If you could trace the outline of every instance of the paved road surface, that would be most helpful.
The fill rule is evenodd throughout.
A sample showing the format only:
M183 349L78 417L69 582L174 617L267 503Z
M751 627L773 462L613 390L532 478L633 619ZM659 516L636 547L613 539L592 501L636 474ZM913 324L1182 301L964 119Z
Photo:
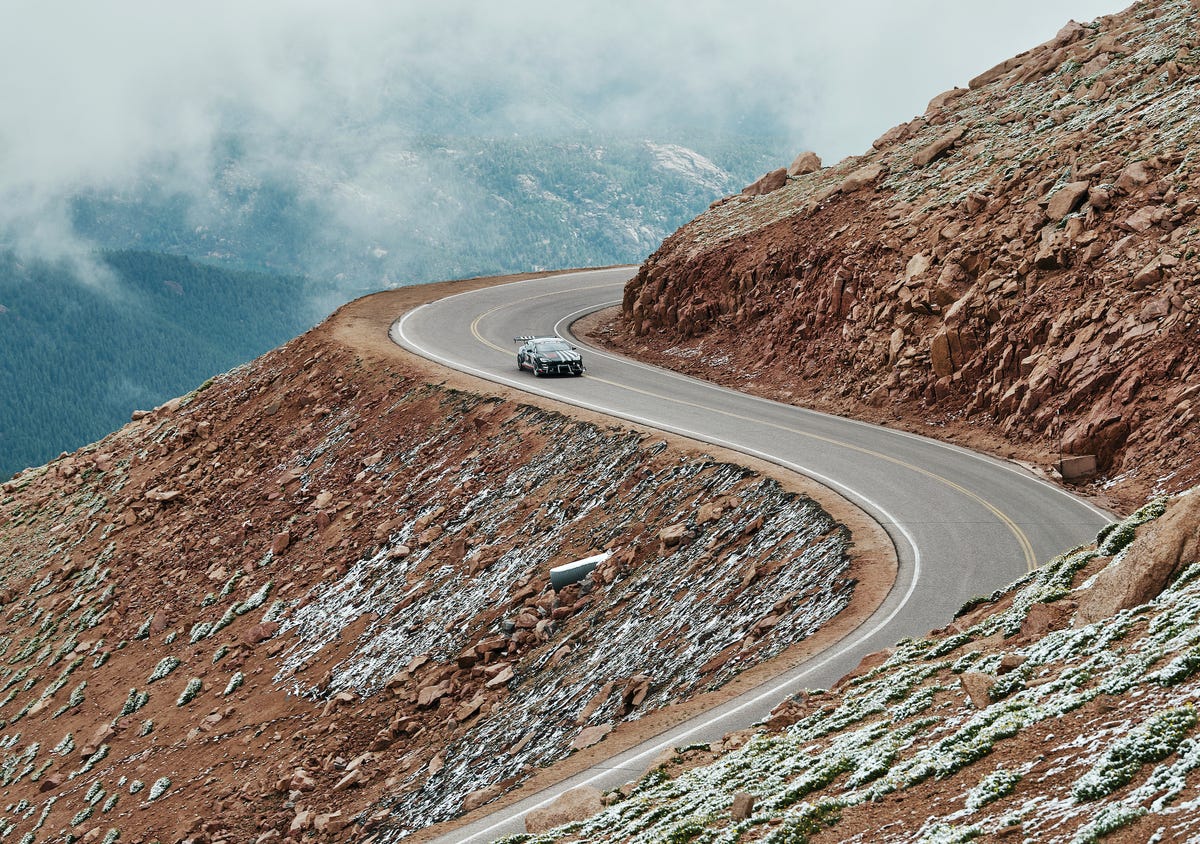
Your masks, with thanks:
M566 781L437 840L448 842L482 842L523 830L523 813L584 782L605 791L639 776L660 752L672 747L712 740L763 718L785 695L807 688L828 687L864 655L947 623L967 598L1000 588L1053 556L1090 539L1110 520L1108 514L1011 464L921 437L760 399L594 349L583 348L588 373L582 378L539 378L516 369L514 337L525 334L569 336L568 326L582 315L620 301L623 285L636 270L627 267L566 274L481 289L422 306L392 324L392 340L420 355L492 381L760 457L809 476L842 493L880 523L895 543L899 562L898 580L881 607L851 636L783 676Z

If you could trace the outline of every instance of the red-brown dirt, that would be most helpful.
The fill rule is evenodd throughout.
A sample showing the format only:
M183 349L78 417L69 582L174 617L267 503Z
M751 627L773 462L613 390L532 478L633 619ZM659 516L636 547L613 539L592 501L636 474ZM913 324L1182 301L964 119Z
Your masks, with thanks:
M1056 37L933 99L926 113L883 134L866 154L788 179L780 188L729 197L667 239L627 287L622 311L595 335L615 348L747 391L948 438L1027 461L1049 472L1061 455L1094 455L1099 472L1079 486L1129 509L1153 494L1183 490L1200 480L1195 402L1200 390L1200 281L1194 261L1200 232L1195 174L1196 72L1200 64L1197 9L1184 0L1140 4L1086 26L1071 23Z
M0 488L0 653L0 770L10 807L0 819L13 833L127 841L256 842L289 839L368 841L494 800L517 782L550 783L769 677L850 631L883 598L895 573L887 536L848 504L802 479L756 463L758 472L723 462L734 456L519 397L414 359L387 340L389 322L420 301L500 279L400 289L357 300L302 337L133 421L103 441L15 477ZM639 599L645 577L680 579L661 621L643 612L640 630L654 633L660 661L638 674L613 660L581 670L575 641L604 641ZM686 624L688 567L704 566L714 601L728 588L722 627L704 656L668 625ZM615 555L584 585L549 591L546 567L609 547ZM589 724L616 726L606 739L553 766L556 745ZM463 747L508 743L509 772L463 757ZM577 459L605 468L603 478L585 475L548 445L578 443ZM525 691L542 683L574 695L555 705ZM827 603L832 614L819 629L796 626ZM792 575L823 578L819 591L789 587ZM854 532L849 555L847 530L821 514L810 494ZM673 524L681 540L667 548L659 534ZM520 555L541 548L548 558L532 566ZM595 696L609 669L612 694ZM536 707L558 705L553 719Z

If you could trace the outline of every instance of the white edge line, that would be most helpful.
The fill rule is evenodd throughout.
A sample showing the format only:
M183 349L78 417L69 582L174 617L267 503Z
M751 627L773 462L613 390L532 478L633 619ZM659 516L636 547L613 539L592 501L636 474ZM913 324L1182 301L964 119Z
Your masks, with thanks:
M602 350L595 346L580 340L568 331L572 338L586 347L591 353L643 369L655 371L668 377L778 407L789 408L803 414L833 419L928 444L1001 468L1024 480L1038 484L1085 507L1108 522L1117 521L1118 517L1088 501L1010 462L926 436L852 418L836 416L806 407L786 404L752 394L728 388L713 382L642 363L631 358ZM550 281L554 279L637 269L638 265L623 265L614 268L582 270L504 283L486 290ZM585 308L559 320L555 327L556 334L563 322L572 322L589 313L618 303L622 300L613 300L602 305ZM411 310L396 322L402 322L409 316L431 305L481 292L478 289L459 292ZM552 398L559 398L513 381L506 380L502 383ZM498 378L478 371L478 376L495 382ZM448 360L438 359L444 365L451 365Z
M394 342L422 356L456 370L527 392L757 457L812 478L871 508L901 533L913 551L913 573L904 596L888 615L866 632L856 632L839 647L820 656L819 661L806 665L801 672L775 685L719 716L724 719L779 693L785 688L847 653L886 628L910 601L921 575L920 551L908 529L867 496L840 482L794 463L713 437L656 422L633 414L620 413L599 405L565 397L510 378L453 361L420 346L405 331L405 322L428 305L421 305L392 322L389 333ZM1085 500L1011 463L955 445L920 435L846 417L835 417L840 421L886 432L958 453L1003 469L1027 481L1031 481L1081 504L1102 518L1112 521L1113 515ZM671 378L689 382L747 399L823 417L830 415L811 409L777 402L613 354L580 340L568 331L571 337L595 354ZM686 732L661 742L621 764L634 764L711 725L715 718L694 726ZM612 301L581 309L560 319L555 326L555 333L561 336L560 327L597 310L616 304L621 300ZM515 814L460 841L465 844L509 824L521 815ZM553 279L559 276L509 282L495 287L504 287ZM526 809L522 814L548 805L556 798L556 794ZM571 276L627 269L621 267L562 274ZM579 783L585 785L607 776L607 769ZM438 301L469 295L478 291L464 291Z
M847 422L854 425L888 433L904 438L931 445L999 467L1023 479L1041 485L1082 505L1108 521L1117 521L1117 517L1083 498L1079 497L1009 461L919 434L857 419L829 414L811 408L783 403L750 393L737 390L706 380L638 361L630 357L610 352L578 338L575 334L567 330L567 334L576 342L582 345L592 354L642 369L656 371L668 377L778 407L792 409L801 413ZM569 324L592 312L618 304L623 300L614 300L579 310L559 320L554 331L559 334L559 327L565 322Z
M778 695L782 689L833 661L882 631L907 605L915 590L921 574L921 557L919 548L907 528L867 496L840 482L791 462L764 453L692 431L658 423L632 414L619 413L605 407L582 401L564 399L558 395L509 378L455 362L420 346L405 331L405 322L426 306L421 305L393 322L388 334L394 342L428 359L481 378L594 411L729 449L763 459L812 478L871 508L902 534L913 552L913 571L908 587L903 597L887 616L865 633L856 632L837 649L822 655L818 662L806 666L802 672L788 678L720 716L724 718L757 704L765 698ZM687 732L661 743L626 761L632 763L659 752L666 747L716 722L715 718L694 726ZM521 815L511 815L497 823L460 841L465 844L508 824ZM548 805L557 797L557 793L525 810L522 814ZM587 779L580 785L586 785L607 775L607 770Z

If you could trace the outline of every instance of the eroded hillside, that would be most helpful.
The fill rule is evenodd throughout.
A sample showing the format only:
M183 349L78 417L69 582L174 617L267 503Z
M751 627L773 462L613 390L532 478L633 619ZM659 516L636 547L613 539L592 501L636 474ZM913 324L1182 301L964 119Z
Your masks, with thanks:
M101 442L7 481L0 499L0 781L6 792L0 827L11 840L266 842L275 840L388 841L486 802L572 753L630 740L668 704L697 700L815 632L854 602L856 579L890 577L850 560L848 532L812 499L770 478L635 430L567 417L553 410L439 384L388 344L385 325L400 307L383 295L348 306L323 326L131 423ZM549 567L605 551L612 554L579 584L550 589ZM357 330L375 345L346 342Z
M868 152L823 169L812 153L717 205L668 239L627 287L622 315L597 335L627 351L737 387L838 412L950 435L1049 467L1061 455L1096 455L1099 472L1094 489L1106 489L1126 506L1137 506L1148 494L1184 490L1200 480L1195 402L1200 386L1200 283L1195 258L1200 231L1195 138L1200 130L1200 12L1187 0L1137 3L1125 12L1084 25L1072 22L1050 40L933 99L926 113L883 134Z

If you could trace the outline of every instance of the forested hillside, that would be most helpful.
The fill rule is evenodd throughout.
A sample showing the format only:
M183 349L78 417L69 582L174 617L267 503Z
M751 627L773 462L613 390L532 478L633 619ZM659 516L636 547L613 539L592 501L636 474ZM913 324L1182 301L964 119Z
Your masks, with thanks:
M183 258L142 252L120 251L100 255L102 264L112 270L112 279L101 285L80 283L66 267L19 262L10 255L0 255L0 436L0 478L101 437L128 421L132 409L150 407L199 386L205 379L261 354L310 327L320 317L304 304L304 280L215 268Z

